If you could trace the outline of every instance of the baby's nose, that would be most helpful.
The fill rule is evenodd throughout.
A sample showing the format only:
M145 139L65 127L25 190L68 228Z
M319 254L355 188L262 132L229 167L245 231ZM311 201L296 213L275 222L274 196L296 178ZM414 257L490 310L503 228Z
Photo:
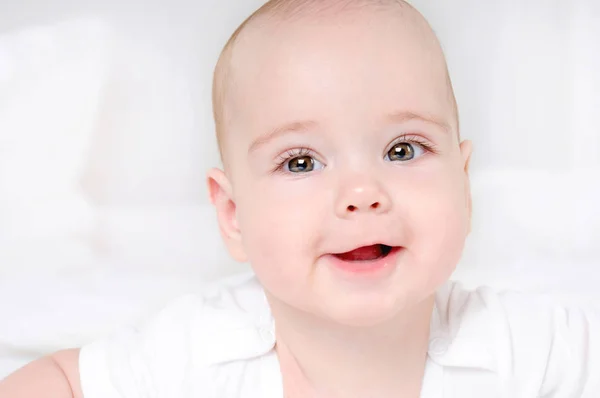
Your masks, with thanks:
M375 182L362 180L356 180L341 190L336 205L336 212L339 218L345 218L367 213L380 214L388 212L391 207L391 199L385 190L380 185Z

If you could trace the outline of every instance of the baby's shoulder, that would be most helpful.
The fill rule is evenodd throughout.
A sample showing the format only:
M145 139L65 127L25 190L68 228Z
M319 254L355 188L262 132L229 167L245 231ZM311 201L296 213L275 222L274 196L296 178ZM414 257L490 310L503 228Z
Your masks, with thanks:
M249 317L269 310L264 290L253 273L243 273L205 284L196 291L179 297L173 300L165 306L161 313L167 314L171 313L194 318L199 317L204 318L215 314L232 313Z
M459 282L450 281L437 291L435 302L435 309L443 325L444 325L454 332L466 327L489 329L492 325L502 336L509 330L498 326L503 325L509 329L525 327L526 335L530 335L537 331L548 331L548 324L554 316L565 308L547 296L514 291L499 290L486 286L482 286L475 289L467 289ZM495 337L494 333L488 337Z
M448 282L436 295L434 316L432 321L436 332L447 337L449 344L444 359L454 365L460 365L462 361L472 362L496 373L506 384L505 388L513 388L514 396L524 389L540 394L551 391L559 386L567 391L575 391L578 385L591 387L590 380L584 380L591 366L600 368L597 363L591 363L589 359L600 360L600 313L594 306L574 305L572 300L566 300L555 295L534 294L514 291L499 291L489 287L481 287L473 290L465 289L459 282Z
M550 337L567 323L570 328L577 327L577 320L594 319L598 316L598 307L592 303L569 298L564 295L535 293L507 290L499 290L486 286L482 286L475 289L467 289L459 282L451 282L444 285L436 294L435 309L442 324L450 330L455 332L465 328L472 328L476 330L485 330L494 329L496 333L488 334L489 338L509 336L521 339L533 339L538 340L545 337Z
M155 317L153 322L160 327L176 328L179 332L191 337L188 341L190 351L195 354L195 360L211 366L223 362L248 359L262 355L270 351L274 345L274 322L262 287L253 274L246 273L221 280L207 285L197 292L176 299Z
M83 388L90 397L124 396L131 397L154 396L224 396L219 389L228 387L212 381L219 366L252 359L271 352L275 342L272 331L272 321L263 290L252 275L241 275L212 284L195 293L180 297L134 328L125 328L110 336L83 347L80 354L80 371ZM242 371L233 369L232 374Z

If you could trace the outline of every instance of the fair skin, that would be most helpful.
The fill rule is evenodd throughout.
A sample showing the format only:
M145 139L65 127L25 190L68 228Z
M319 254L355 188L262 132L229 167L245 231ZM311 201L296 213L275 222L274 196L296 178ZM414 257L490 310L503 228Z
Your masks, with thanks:
M233 258L250 262L267 295L276 322L277 350L286 397L417 397L420 393L428 346L429 324L435 290L448 279L461 255L470 222L470 200L468 169L471 147L468 141L460 143L447 82L443 55L422 17L412 10L382 12L366 9L333 13L320 18L302 17L282 23L263 22L247 28L237 43L231 62L231 93L227 100L227 133L223 140L226 171L212 169L208 175L210 194L217 211L221 232ZM78 351L72 349L35 362L0 384L0 396L22 397L53 396L59 398L82 397L77 368ZM376 243L394 248L390 255L379 253L383 270L369 273L355 272L363 266L340 255ZM353 271L342 267L351 263Z
M33 362L16 372L6 379L0 382L0 397L23 398L35 398L39 397L56 398L83 398L83 394L80 383L79 376L78 363L79 349L72 349L59 352L52 355Z
M250 262L265 289L276 322L277 348L287 396L350 397L418 397L426 359L430 318L435 290L448 279L460 257L469 228L470 208L468 166L471 150L470 142L459 143L447 88L443 57L417 14L366 11L282 24L259 24L240 37L232 61L232 93L230 97L227 136L223 137L226 172L214 169L209 174L209 188L218 212L222 234L234 258ZM375 243L401 248L386 273L373 277L352 275L338 269L334 255ZM396 144L413 147L414 157L407 161L388 155Z

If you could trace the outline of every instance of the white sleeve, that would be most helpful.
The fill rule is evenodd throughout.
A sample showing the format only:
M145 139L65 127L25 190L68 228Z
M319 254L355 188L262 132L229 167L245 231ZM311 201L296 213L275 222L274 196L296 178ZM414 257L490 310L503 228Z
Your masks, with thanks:
M175 397L180 395L190 350L190 330L194 312L198 305L198 297L186 296L165 309L156 317L147 322L140 328L133 328L119 333L109 338L95 342L82 348L79 359L80 377L84 398L144 398Z
M596 308L578 309L557 308L552 312L552 338L544 381L540 393L541 397L571 397L594 398L600 397L600 309Z
M556 398L600 398L600 308L588 306L561 305L561 299L550 296L535 296L512 293L500 295L506 324L509 332L505 351L512 351L506 368L510 369L511 379L517 387L528 386L526 391L536 391L535 397Z

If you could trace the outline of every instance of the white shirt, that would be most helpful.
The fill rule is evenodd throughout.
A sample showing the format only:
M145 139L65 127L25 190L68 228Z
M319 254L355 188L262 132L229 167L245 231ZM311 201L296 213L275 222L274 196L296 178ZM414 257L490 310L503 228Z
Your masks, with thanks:
M82 348L80 356L80 375L85 398L283 398L282 379L275 350L274 323L263 290L253 275L245 275L225 281L201 294L182 297L142 327L124 332ZM600 397L600 312L587 312L556 307L543 299L515 293L498 294L487 288L467 292L457 283L449 282L437 292L432 318L430 342L421 397L426 398L491 398L495 397L522 398L546 397L557 398Z

